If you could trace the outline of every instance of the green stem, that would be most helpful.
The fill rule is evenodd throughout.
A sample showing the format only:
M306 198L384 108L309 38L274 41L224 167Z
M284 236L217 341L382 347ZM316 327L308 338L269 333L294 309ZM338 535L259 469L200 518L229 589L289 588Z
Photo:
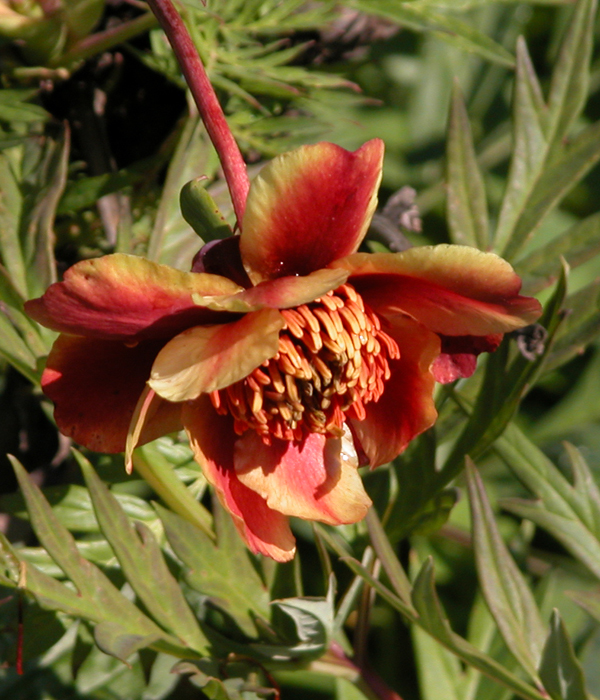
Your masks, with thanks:
M133 464L135 469L163 501L168 506L176 513L199 528L214 540L215 536L212 526L212 518L208 512L193 496L175 473L172 465L153 445L149 444L136 449L133 454Z

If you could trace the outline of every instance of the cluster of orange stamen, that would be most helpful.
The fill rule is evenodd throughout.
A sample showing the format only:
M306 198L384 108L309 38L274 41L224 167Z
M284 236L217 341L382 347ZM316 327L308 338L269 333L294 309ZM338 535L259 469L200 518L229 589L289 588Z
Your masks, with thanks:
M307 431L336 436L342 435L345 413L361 420L365 417L365 404L378 400L390 375L389 361L400 357L397 343L382 330L379 318L368 308L352 286L345 284L311 303L282 311L286 324L279 336L279 352L243 380L210 395L217 413L233 415L235 432L241 435L251 427L268 443L272 436L286 440L299 440Z

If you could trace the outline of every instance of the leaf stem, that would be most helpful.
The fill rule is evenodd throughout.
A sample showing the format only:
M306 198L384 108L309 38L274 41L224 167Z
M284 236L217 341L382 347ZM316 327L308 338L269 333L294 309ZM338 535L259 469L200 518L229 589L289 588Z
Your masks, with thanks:
M249 181L246 167L238 146L228 125L225 116L191 37L180 16L170 0L148 0L149 5L164 30L178 60L185 78L199 110L200 115L220 159L231 196L234 210L239 226L241 225L249 187Z

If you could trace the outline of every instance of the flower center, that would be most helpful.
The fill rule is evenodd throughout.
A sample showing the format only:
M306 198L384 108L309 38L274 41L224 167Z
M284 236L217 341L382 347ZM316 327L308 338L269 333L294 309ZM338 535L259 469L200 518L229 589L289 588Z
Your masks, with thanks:
M233 415L235 432L240 435L250 428L255 430L268 445L272 436L285 440L300 440L308 431L335 436L342 436L345 414L360 420L365 418L365 404L379 399L390 376L389 360L401 357L397 343L382 330L379 318L368 308L352 286L345 284L309 304L281 311L287 324L280 333L278 353L242 380L226 388L210 393L211 400L218 413Z

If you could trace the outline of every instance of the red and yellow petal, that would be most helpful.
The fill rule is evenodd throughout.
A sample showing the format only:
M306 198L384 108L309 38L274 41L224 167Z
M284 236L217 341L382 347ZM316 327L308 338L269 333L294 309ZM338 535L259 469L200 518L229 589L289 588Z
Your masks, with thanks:
M60 431L93 451L113 453L124 451L129 426L138 400L145 387L153 361L163 342L148 341L131 348L118 341L108 341L61 335L54 344L42 377L42 390L55 404L54 416ZM163 435L181 429L180 406L160 400L140 434L139 445Z
M306 275L356 251L365 234L377 202L377 190L380 182L383 156L383 142L375 138L353 153L336 145L325 142L303 147L277 157L264 168L251 185L243 221L240 247L243 263L253 283L284 276Z
M149 385L159 396L170 401L179 402L197 398L202 393L207 393L221 389L243 379L263 363L275 355L279 348L279 333L286 323L283 317L276 309L265 309L247 314L237 321L228 324L209 326L200 326L188 329L167 343L159 353L152 367Z
M78 263L65 272L64 281L52 284L42 297L26 302L25 311L35 320L47 327L60 332L108 340L126 340L132 342L144 339L169 337L193 325L222 320L222 316L201 306L201 300L206 297L231 296L243 289L226 278L215 275L184 272L131 255L115 254Z
M201 396L198 400L185 404L182 413L183 420L196 459L202 468L209 483L214 487L221 502L231 515L238 531L252 552L266 555L282 563L291 560L295 552L295 540L289 527L288 517L268 507L264 499L239 481L234 468L234 444L237 437L233 430L233 422L230 416L220 416L214 410L207 396Z
M354 523L364 518L371 502L365 491L357 470L358 461L349 430L342 438L328 438L324 435L316 433L309 434L300 442L291 442L273 439L271 445L266 445L254 431L248 431L237 441L234 456L235 469L241 482L264 498L269 507L286 515L323 522L334 525Z
M350 281L369 306L385 317L399 312L408 314L436 333L450 336L471 335L477 336L509 332L534 322L542 312L538 300L519 295L521 280L508 263L492 253L485 253L471 247L451 245L414 247L399 254L356 254L333 263L331 267L350 271Z
M220 297L213 300L206 299L206 305L209 309L245 313L264 308L285 309L309 303L342 285L348 279L348 273L344 270L320 269L306 276L283 277L266 281L230 297Z
M437 417L433 396L434 380L431 368L440 351L440 339L410 317L396 316L390 319L391 326L385 326L385 331L395 339L400 349L401 359L389 361L391 376L385 385L384 392L377 402L365 404L366 417L363 421L350 417L349 421L353 431L372 468L391 461L407 448L410 441L433 425Z

